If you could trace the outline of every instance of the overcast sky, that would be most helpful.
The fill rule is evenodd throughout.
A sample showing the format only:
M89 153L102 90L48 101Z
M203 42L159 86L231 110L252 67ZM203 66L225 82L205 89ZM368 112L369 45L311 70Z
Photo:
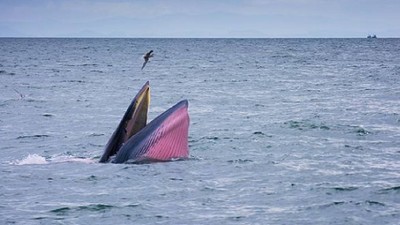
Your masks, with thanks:
M365 37L370 34L375 34L379 37L400 37L400 0L97 0L0 0L0 37L170 37L263 37L267 38L284 37Z

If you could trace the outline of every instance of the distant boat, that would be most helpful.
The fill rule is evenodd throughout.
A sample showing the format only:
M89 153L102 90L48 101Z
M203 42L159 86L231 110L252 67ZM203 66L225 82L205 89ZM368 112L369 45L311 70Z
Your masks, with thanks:
M375 35L369 35L366 37L370 39L371 38L376 38L378 37L374 34Z

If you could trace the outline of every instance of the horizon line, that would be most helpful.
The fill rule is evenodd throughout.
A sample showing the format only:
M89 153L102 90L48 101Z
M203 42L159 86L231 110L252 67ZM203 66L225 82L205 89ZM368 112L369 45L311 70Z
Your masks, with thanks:
M175 36L167 37L169 36L161 37L153 37L155 36L149 37L144 37L146 36L140 37L141 36L136 37L110 36L109 37L105 36L0 36L0 38L39 38L55 38L53 39L61 38L59 39L65 38L63 39L70 38L83 38L91 39L89 38L98 39L369 39L368 36L364 37L317 37L319 36L313 37L300 37L302 36L296 37L211 37L213 36L207 37L194 37L196 36L190 37L173 37ZM400 38L400 37L389 37L383 36L385 37L377 37L373 39L393 39Z

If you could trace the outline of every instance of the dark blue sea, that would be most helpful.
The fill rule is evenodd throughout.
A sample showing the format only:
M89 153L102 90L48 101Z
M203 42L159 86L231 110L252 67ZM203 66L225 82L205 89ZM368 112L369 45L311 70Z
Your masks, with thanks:
M400 224L400 39L96 39L0 38L0 224L242 224ZM151 91L150 120L184 98L189 101L190 128L189 133L190 160L148 164L101 164L97 162L109 138L119 122L133 97L146 81L150 81ZM154 56L142 71L143 55L152 48Z

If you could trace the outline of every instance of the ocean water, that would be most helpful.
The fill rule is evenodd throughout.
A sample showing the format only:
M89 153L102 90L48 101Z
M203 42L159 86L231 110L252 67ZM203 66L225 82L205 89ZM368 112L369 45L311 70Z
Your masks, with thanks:
M298 224L400 224L400 39L84 39L28 39L0 38L0 224ZM133 97L146 81L150 81L151 91L150 120L182 99L188 99L190 119L189 142L191 156L189 160L137 165L133 164L97 164L105 145ZM155 57L141 70L143 53L154 49Z

